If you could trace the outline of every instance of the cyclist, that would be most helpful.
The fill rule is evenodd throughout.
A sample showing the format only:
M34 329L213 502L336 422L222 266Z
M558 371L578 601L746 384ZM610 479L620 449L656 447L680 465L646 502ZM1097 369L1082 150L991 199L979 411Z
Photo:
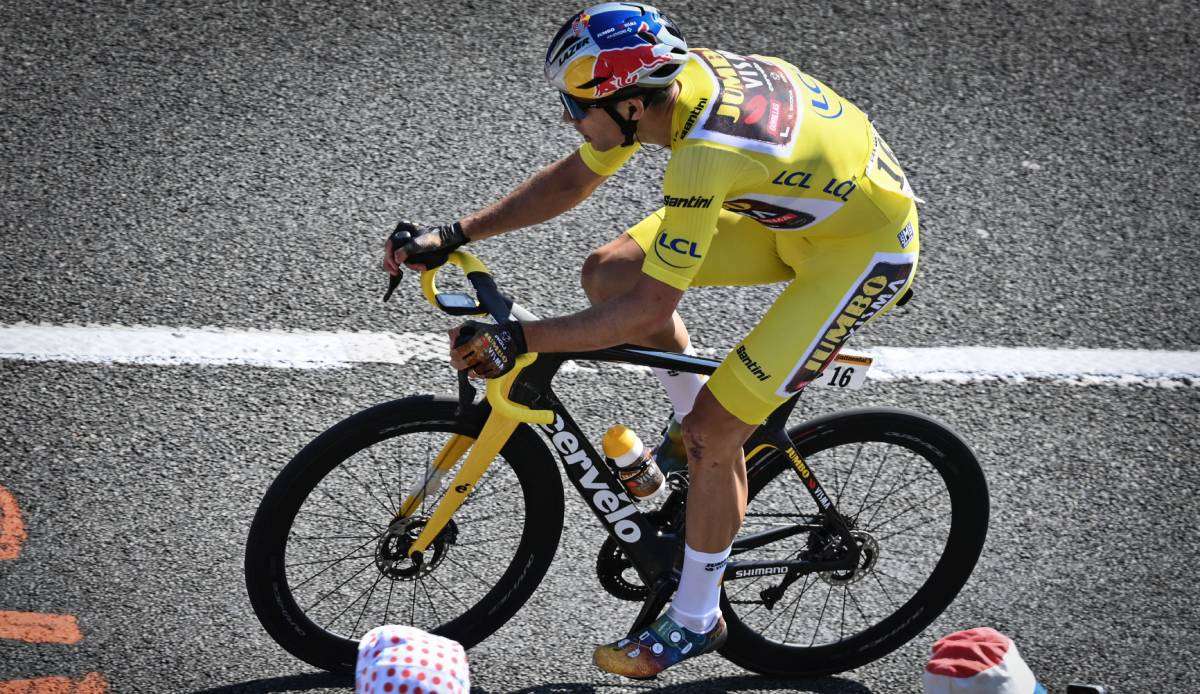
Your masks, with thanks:
M594 350L625 343L689 352L689 334L674 308L689 286L789 283L707 382L697 375L659 372L681 425L690 479L686 519L686 544L680 584L669 609L645 631L597 648L593 657L601 669L630 677L649 677L678 662L719 648L727 634L719 603L721 573L745 513L747 486L742 444L771 411L818 376L854 331L895 304L913 281L919 246L915 198L899 164L864 113L823 83L779 58L688 47L676 26L653 7L631 3L605 3L575 14L559 30L546 53L545 74L559 92L564 117L586 140L578 150L530 177L502 200L459 221L432 229L405 226L415 237L401 248L385 245L385 268L394 275L402 263L418 269L444 261L446 253L462 244L550 219L584 200L644 144L671 148L663 184L663 207L591 254L582 268L582 284L592 306L572 315L521 324L468 323L475 333L450 351L453 366L486 378L506 373L520 353ZM456 345L461 327L450 332Z

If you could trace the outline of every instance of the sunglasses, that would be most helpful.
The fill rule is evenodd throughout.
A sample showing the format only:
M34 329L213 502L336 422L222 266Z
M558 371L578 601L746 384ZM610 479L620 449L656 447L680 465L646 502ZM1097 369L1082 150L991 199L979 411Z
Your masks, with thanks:
M560 99L570 118L575 121L582 121L586 116L589 109L596 108L604 105L600 102L582 102L564 92L559 92Z

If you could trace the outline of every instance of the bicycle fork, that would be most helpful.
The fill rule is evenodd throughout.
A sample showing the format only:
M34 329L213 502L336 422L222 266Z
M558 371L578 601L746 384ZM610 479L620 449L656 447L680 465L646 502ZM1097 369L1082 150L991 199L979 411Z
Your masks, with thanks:
M453 515L464 502L517 427L523 421L545 424L553 420L553 413L533 410L507 401L503 397L508 391L519 372L534 361L538 355L530 353L518 358L516 367L506 376L488 381L488 399L493 407L477 439L462 435L454 435L441 449L424 480L415 485L403 503L397 519L411 516L427 496L440 488L442 479L468 450L467 458L417 537L408 548L408 556L415 562L419 563L423 554L447 525Z

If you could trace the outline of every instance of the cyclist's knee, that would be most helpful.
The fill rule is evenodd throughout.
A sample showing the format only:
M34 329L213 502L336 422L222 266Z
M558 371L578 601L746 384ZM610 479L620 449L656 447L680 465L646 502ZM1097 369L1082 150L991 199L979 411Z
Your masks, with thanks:
M692 410L682 420L683 438L688 454L689 465L702 460L710 464L714 463L731 462L737 458L735 454L754 429L726 410L705 386L697 397Z

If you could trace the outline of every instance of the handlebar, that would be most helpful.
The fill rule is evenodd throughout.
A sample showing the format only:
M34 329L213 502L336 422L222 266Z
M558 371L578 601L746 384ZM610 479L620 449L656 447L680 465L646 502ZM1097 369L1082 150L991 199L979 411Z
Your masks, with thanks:
M469 252L460 249L449 253L448 262L462 269L477 294L478 303L474 310L464 308L463 313L476 314L485 312L498 322L512 320L514 313L529 314L514 307L512 300L501 293L485 264ZM509 400L507 396L513 383L522 370L536 360L537 353L527 353L517 357L515 367L502 377L487 380L487 398L495 413L516 421L537 424L551 424L554 420L554 413L549 410L535 410ZM421 287L426 300L437 309L449 312L438 300L439 291L436 285L436 275L443 265L421 272Z

